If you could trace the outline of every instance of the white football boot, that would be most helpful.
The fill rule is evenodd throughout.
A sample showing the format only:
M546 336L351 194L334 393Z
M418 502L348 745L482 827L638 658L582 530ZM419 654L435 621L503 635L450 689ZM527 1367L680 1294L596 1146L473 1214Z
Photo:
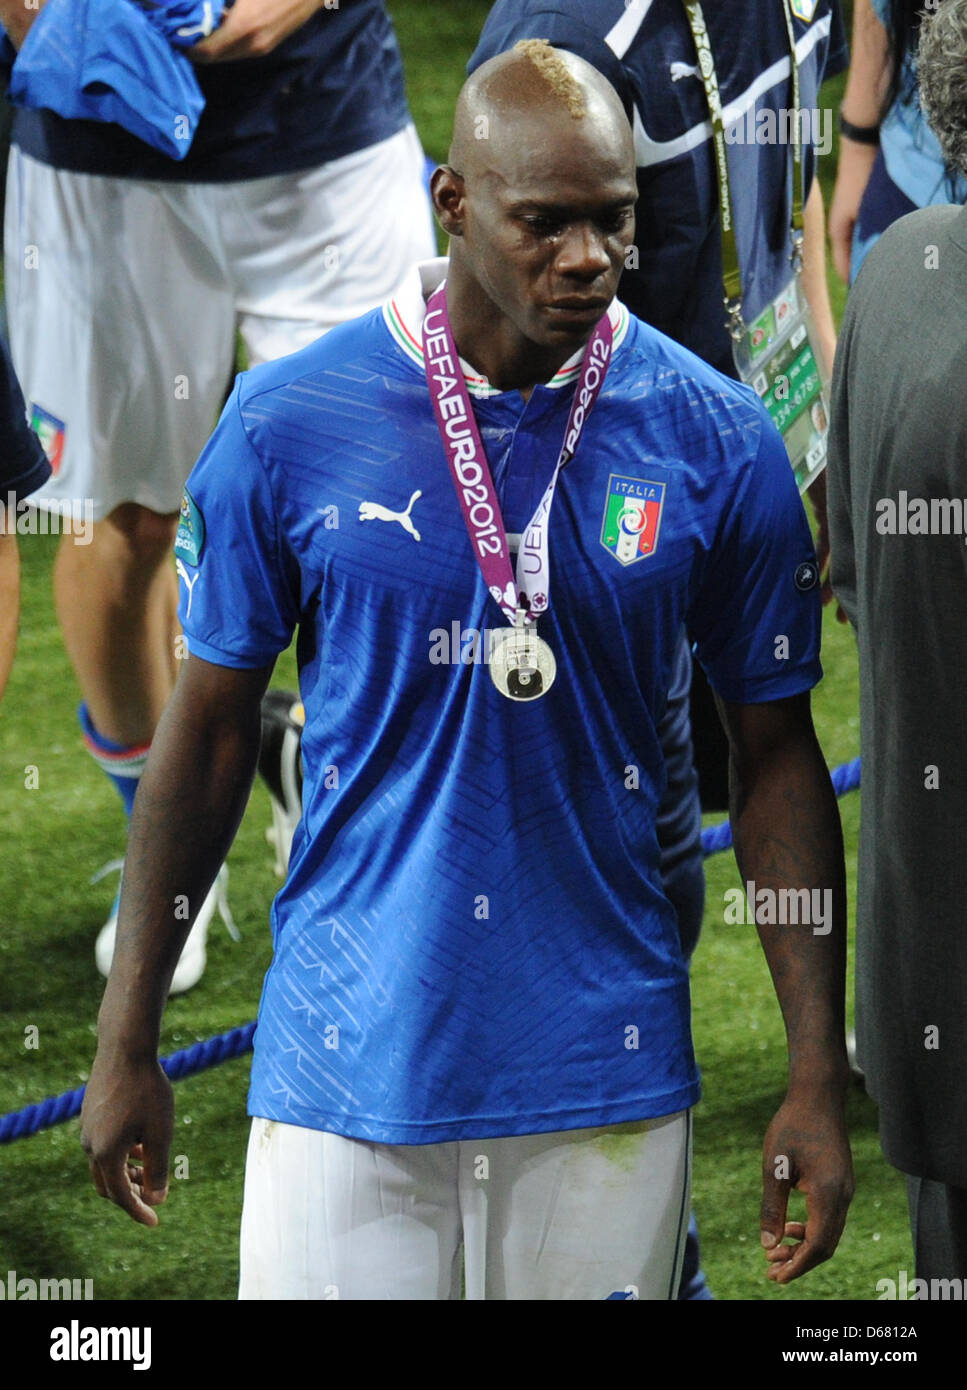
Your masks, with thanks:
M266 832L266 838L275 850L275 872L280 877L286 877L294 832L302 816L303 771L301 753L301 735L305 720L304 707L296 693L269 689L263 699L261 709L262 731L258 770L270 791L273 822Z
M206 940L209 927L217 910L233 940L238 942L241 938L230 911L227 899L228 867L223 864L199 911L175 969L169 991L171 995L186 992L200 980L206 966ZM109 974L114 953L120 892L120 884L108 920L97 936L95 948L96 969L105 977ZM123 860L114 860L97 873L91 881L95 882L114 870L123 869Z

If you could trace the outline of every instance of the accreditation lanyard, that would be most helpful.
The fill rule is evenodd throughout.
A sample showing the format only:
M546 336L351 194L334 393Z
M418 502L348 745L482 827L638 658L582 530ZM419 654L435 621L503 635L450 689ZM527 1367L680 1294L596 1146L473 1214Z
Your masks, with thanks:
M595 327L584 355L580 375L573 397L563 441L552 476L523 535L518 554L515 585L504 521L452 333L444 285L429 298L423 324L423 345L426 374L435 417L471 545L488 589L509 622L518 627L531 624L548 608L550 588L548 522L557 482L562 468L574 457L588 418L602 388L612 354L614 336L606 313Z
M718 181L721 228L724 300L727 313L726 325L734 342L740 341L746 330L742 315L742 287L734 220L721 96L707 28L700 0L683 0L684 9L694 38L713 131L713 141ZM789 47L793 98L793 194L790 224L792 247L790 258L794 271L801 272L804 217L804 164L800 136L800 80L796 57L794 28L788 0L782 0Z

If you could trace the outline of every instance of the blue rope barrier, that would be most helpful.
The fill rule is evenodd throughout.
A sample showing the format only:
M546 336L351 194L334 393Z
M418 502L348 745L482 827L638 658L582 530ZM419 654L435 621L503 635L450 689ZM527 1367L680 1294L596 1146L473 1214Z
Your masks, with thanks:
M199 1073L223 1062L244 1055L252 1049L255 1026L254 1021L195 1044L161 1060L161 1067L172 1081ZM81 1087L56 1097L51 1097L0 1117L0 1145L37 1133L73 1118L80 1113L86 1087ZM723 851L732 845L731 825L727 821L703 830L701 838L704 858ZM832 770L831 781L838 798L859 786L861 760L857 758Z
M255 1026L254 1021L212 1038L198 1042L161 1060L161 1067L172 1081L198 1073L225 1061L245 1054L252 1049ZM56 1097L51 1097L0 1117L0 1144L9 1143L72 1119L80 1113L86 1087L81 1087Z

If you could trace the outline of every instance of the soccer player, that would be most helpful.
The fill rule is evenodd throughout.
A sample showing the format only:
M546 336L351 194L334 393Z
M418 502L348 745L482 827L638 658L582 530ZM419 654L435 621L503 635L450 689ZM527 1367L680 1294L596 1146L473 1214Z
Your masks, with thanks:
M189 50L207 103L190 148L181 162L164 156L114 124L63 119L49 111L15 111L5 223L5 280L13 355L36 428L45 441L55 475L36 499L39 506L90 498L95 522L90 546L62 545L54 571L55 598L62 634L84 698L78 713L87 748L115 785L129 816L158 716L172 690L177 663L177 578L170 558L184 481L217 416L233 372L237 327L253 364L289 353L384 300L412 260L433 253L432 224L423 185L423 155L407 108L400 55L383 0L334 5L324 0L235 0L214 35ZM205 930L223 896L224 874L201 911L172 988L176 992L195 984L205 965ZM0 0L0 18L19 45L37 16L18 0ZM94 950L98 968L106 975L114 945L117 901Z
M19 559L16 535L18 505L41 487L50 475L50 467L40 442L27 423L24 398L14 372L5 341L0 338L0 701L4 694L15 654L19 611Z
M249 1107L253 1117L241 1238L242 1298L459 1298L461 1249L469 1299L673 1298L688 1207L690 1111L699 1094L688 1020L688 982L673 912L662 890L654 821L664 775L656 733L683 619L719 693L733 749L735 839L743 877L773 889L826 886L836 902L834 929L760 927L789 1034L789 1091L765 1137L762 1236L771 1277L786 1284L833 1253L853 1186L843 1110L848 1074L843 1036L844 875L837 806L810 720L808 691L820 677L817 565L787 456L757 398L629 314L613 298L634 229L634 155L628 122L611 86L583 60L533 42L484 65L462 89L450 157L431 184L451 258L416 268L389 303L295 356L243 376L187 486L199 536L185 627L191 653L160 726L132 824L116 954L100 1014L98 1050L85 1100L83 1139L97 1190L149 1226L166 1191L174 1096L155 1059L166 985L187 926L171 913L175 894L203 897L243 810L258 755L260 702L276 659L297 627L306 789L286 882L273 907L274 958L261 999ZM806 1192L807 1222L785 1222L790 1187Z

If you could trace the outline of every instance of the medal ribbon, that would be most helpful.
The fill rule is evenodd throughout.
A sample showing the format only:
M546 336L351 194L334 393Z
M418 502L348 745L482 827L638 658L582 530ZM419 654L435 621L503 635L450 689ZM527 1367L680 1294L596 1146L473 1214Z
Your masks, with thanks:
M585 425L603 385L613 351L613 335L607 312L598 323L588 342L556 465L543 495L521 538L515 581L502 514L454 340L446 302L445 287L441 286L429 299L423 323L423 346L426 376L435 417L471 545L489 591L511 624L531 624L548 608L550 583L548 539L549 516L560 471L576 452Z

